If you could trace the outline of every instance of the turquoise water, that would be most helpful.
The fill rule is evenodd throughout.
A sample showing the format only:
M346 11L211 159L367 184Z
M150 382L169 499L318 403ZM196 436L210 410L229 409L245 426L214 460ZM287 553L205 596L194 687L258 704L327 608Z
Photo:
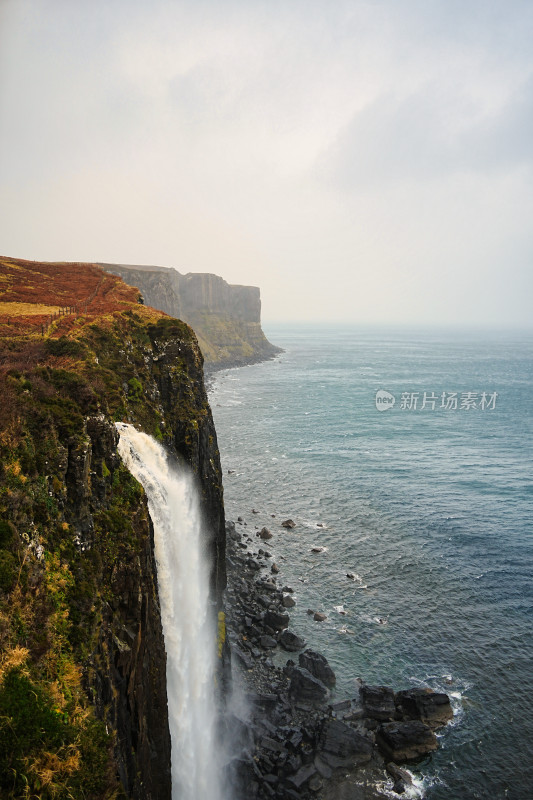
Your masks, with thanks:
M531 474L533 401L532 334L419 331L271 326L266 335L286 350L277 360L218 374L211 396L223 466L227 518L244 517L253 536L254 526L268 525L275 537L267 544L281 570L282 579L294 587L298 603L291 613L291 627L328 656L338 675L337 697L354 695L356 678L400 688L419 684L441 689L451 694L456 716L442 736L440 752L416 767L429 799L529 800L532 796L531 733L533 729L532 516ZM393 408L379 413L374 396L382 388L397 398ZM461 409L461 395L474 392L477 409ZM458 408L441 409L443 392L447 401L452 392L458 392ZM307 613L308 609L324 611L328 620L317 624ZM290 516L299 524L291 533L278 523ZM402 395L409 401L418 392L417 408L402 408Z

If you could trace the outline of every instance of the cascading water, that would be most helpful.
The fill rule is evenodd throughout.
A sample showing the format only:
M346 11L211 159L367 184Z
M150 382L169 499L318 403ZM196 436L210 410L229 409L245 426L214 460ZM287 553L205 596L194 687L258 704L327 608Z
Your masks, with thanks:
M217 756L215 727L216 717L214 680L215 637L209 614L209 591L207 566L203 554L202 522L197 492L191 475L170 464L165 450L149 436L124 423L116 423L120 436L118 451L124 463L145 489L153 527L162 623L167 655L167 691L172 753L172 800L220 800L220 766Z

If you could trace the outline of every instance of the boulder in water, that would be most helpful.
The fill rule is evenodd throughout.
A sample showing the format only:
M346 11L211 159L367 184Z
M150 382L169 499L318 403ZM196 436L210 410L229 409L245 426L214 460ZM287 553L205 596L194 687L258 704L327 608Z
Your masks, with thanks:
M413 782L410 773L406 770L399 767L393 762L386 763L386 769L394 782L393 790L398 794L403 794Z
M448 695L444 693L435 692L430 689L420 688L413 688L395 693L395 700L397 708L404 719L420 720L428 725L433 729L443 726L453 718L453 712Z
M292 529L296 527L296 523L290 518L281 523L282 527L286 528L287 529Z
M281 634L279 638L279 643L284 650L291 652L295 652L304 648L305 646L305 640L286 628Z
M381 724L377 730L376 741L381 752L387 760L399 763L415 760L432 752L438 748L438 743L435 735L429 726L419 721L415 720L406 722L386 722Z

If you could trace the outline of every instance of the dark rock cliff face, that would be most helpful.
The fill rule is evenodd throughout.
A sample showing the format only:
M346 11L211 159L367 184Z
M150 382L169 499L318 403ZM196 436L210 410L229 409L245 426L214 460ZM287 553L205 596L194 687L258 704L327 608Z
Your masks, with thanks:
M65 720L60 738L36 736L17 761L9 754L10 730L0 729L0 750L5 749L6 768L21 776L20 794L11 787L7 798L22 797L26 783L37 795L42 785L42 759L57 751L54 764L61 764L61 754L76 743L77 763L60 776L71 795L94 800L119 796L144 800L170 799L170 740L167 715L166 660L160 614L152 530L144 491L123 465L117 453L116 419L128 422L161 440L176 459L191 466L201 490L211 562L211 589L214 608L219 607L225 583L225 536L221 472L215 432L203 382L202 357L194 334L184 322L159 315L141 306L88 324L76 338L43 341L28 348L25 342L10 344L9 358L19 366L3 376L4 405L0 428L0 514L13 533L5 559L21 564L18 580L14 569L0 587L0 642L14 665L9 675L17 679L20 661L46 708L59 707ZM6 687L0 663L0 706L9 707ZM62 673L70 675L68 687Z
M122 781L128 796L149 800L170 797L170 760L166 697L165 656L157 595L156 570L153 554L153 535L143 496L139 520L142 549L134 563L114 565L111 577L112 601L106 610L98 647L101 668L93 673L97 688L97 702L102 712L106 709L109 720L118 733L118 760ZM220 464L215 431L203 383L202 359L192 332L184 324L163 319L159 324L148 328L150 343L146 342L139 353L133 341L126 343L123 358L141 385L144 398L130 404L129 420L139 427L139 416L146 413L145 399L150 398L159 416L159 428L169 450L196 473L202 495L211 569L211 589L213 600L219 606L226 580L225 565L225 531ZM116 459L116 432L105 421L90 424L92 450L105 448L112 459ZM143 366L138 362L142 352Z
M190 273L183 275L171 268L105 264L100 264L105 270L121 276L126 283L139 288L146 304L184 320L195 330L207 365L216 367L235 366L261 361L278 353L280 349L268 342L261 328L261 310L260 291L257 287L236 285L231 285L217 275L205 273Z
M160 615L152 529L144 494L133 492L129 509L122 504L125 526L115 517L119 509L111 508L110 499L114 485L125 480L124 470L116 450L118 435L113 423L102 414L87 418L84 428L85 441L69 446L65 485L66 490L65 517L74 531L80 552L73 577L82 584L96 582L103 587L100 623L93 628L91 648L83 664L84 683L92 698L99 717L105 720L108 730L115 731L114 758L122 789L127 797L153 799L170 798L170 740L166 698L166 658ZM86 631L85 598L73 597L72 602L79 616L79 636ZM86 560L97 561L95 573ZM114 541L106 541L111 532Z

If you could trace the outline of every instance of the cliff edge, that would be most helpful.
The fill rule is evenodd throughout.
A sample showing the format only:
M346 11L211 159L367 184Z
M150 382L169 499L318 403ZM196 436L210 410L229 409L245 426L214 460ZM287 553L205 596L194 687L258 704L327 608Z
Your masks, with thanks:
M254 363L271 358L282 350L267 340L261 328L261 304L259 287L231 285L217 275L206 273L195 273L181 274L175 269L163 267L108 264L99 265L108 272L121 276L126 283L139 289L146 303L186 322L195 330L208 370Z
M58 798L170 800L170 740L167 710L165 650L161 624L152 528L144 492L118 457L115 421L125 421L161 440L173 456L191 466L200 486L211 561L211 595L216 607L225 584L225 535L220 464L215 432L203 382L202 357L195 335L187 324L140 304L138 291L92 264L45 264L0 257L0 645L0 796Z

